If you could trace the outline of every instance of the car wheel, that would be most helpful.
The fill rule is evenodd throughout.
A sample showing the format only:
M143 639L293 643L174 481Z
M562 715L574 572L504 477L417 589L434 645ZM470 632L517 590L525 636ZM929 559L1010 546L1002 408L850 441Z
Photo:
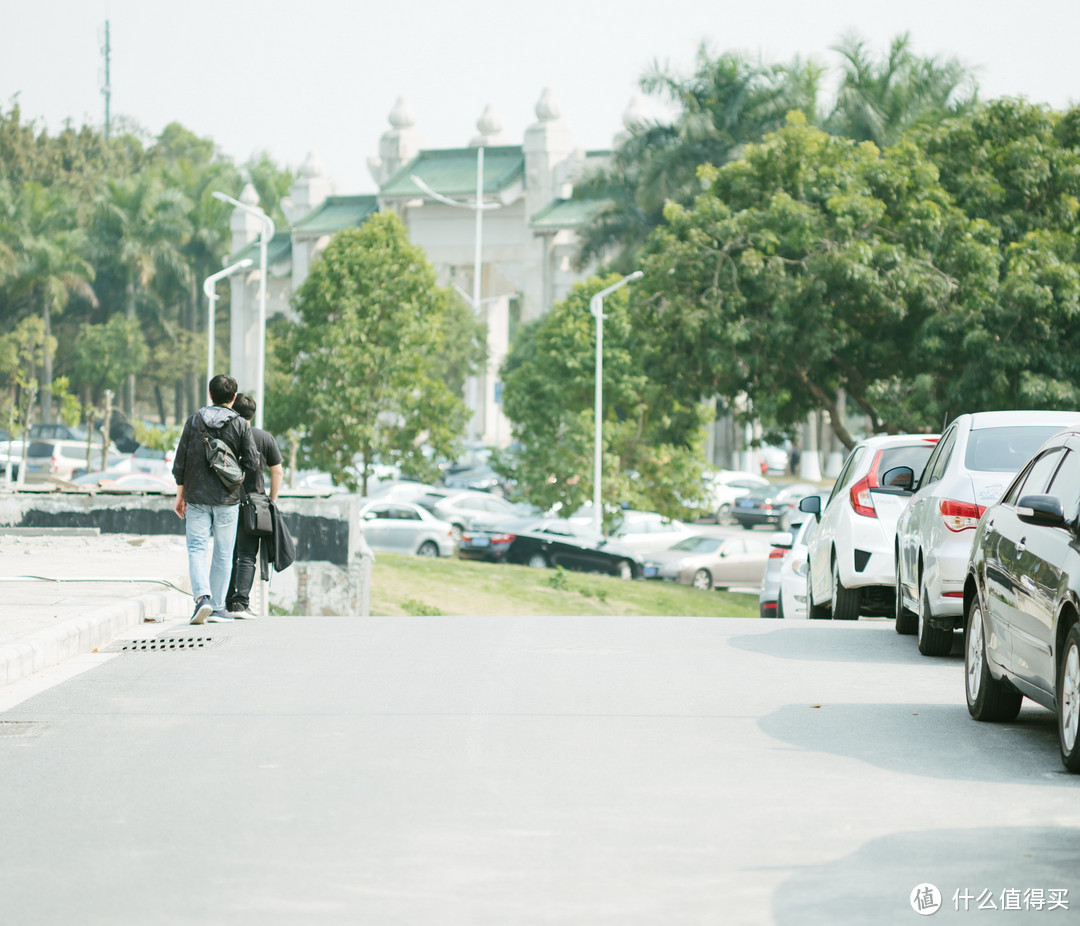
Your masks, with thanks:
M451 537L455 543L460 543L464 528L462 524L458 523L453 523L451 526Z
M439 549L437 544L432 541L424 541L417 550L417 556L430 557L439 557Z
M1057 692L1058 722L1062 761L1066 769L1072 772L1080 771L1080 624L1074 623L1066 637L1064 651L1061 658Z
M895 632L902 635L910 635L915 634L918 628L918 615L904 606L899 559L898 556L895 573L895 603L894 607L895 617Z
M702 590L712 590L712 578L710 572L705 569L699 569L694 573L691 584L695 588Z
M623 580L632 580L634 576L633 572L633 568L630 562L626 560L620 560L616 566L614 575Z
M970 714L974 719L985 722L1010 721L1016 718L1021 708L1022 695L1003 681L994 679L987 665L982 611L976 596L972 601L968 611L965 636L965 684L967 705Z
M919 652L926 656L947 656L952 649L953 633L951 629L942 629L931 626L930 621L931 616L928 592L924 587L921 592L917 631Z
M536 568L538 569L547 568L548 564L546 558L542 553L537 552L530 555L526 561L526 565L531 568Z
M833 588L832 615L834 620L854 620L858 618L861 601L861 589L846 589L839 578L838 565L834 557L832 572Z
M726 503L720 506L716 511L715 520L718 525L731 523L731 505Z
M812 595L812 572L808 567L807 574L807 615L809 620L828 620L832 618L830 607L828 604L820 605L814 603Z
M755 524L747 522L740 522L741 527L746 530L752 530L755 528Z

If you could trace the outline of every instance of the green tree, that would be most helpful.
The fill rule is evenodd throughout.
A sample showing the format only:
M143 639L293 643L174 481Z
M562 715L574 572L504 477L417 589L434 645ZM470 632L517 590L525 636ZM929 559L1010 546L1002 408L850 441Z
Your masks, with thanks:
M747 414L784 427L796 426L814 408L828 409L835 432L848 447L854 443L834 398L842 388L869 420L871 430L910 430L940 425L937 383L923 379L927 363L926 325L959 317L986 302L995 287L996 243L992 227L964 216L937 182L935 169L910 142L885 151L826 134L793 117L787 127L747 150L742 160L702 173L710 185L689 210L669 203L666 227L658 230L648 246L637 327L651 333L653 347L646 369L653 380L666 383L686 403L703 396L750 397Z
M375 462L398 463L404 471L420 472L427 465L423 447L430 447L437 457L450 457L467 418L465 405L443 378L447 315L456 296L439 285L422 251L409 243L400 218L391 213L372 215L362 226L337 232L313 267L295 299L299 322L286 327L275 356L280 373L272 374L267 409L269 426L281 433L294 429L305 433L304 461L332 473L337 481L365 492Z
M73 353L72 374L87 389L86 404L98 404L107 388L117 395L127 376L142 369L147 360L148 352L145 338L137 321L120 314L113 314L105 324L86 323L80 329Z
M619 278L595 278L580 284L552 312L523 329L502 366L504 411L513 423L513 434L527 449L515 457L512 474L530 502L546 509L558 503L568 512L576 510L593 496L595 364L595 321L589 311L590 296ZM634 327L628 306L629 292L624 287L604 299L603 468L602 498L606 509L626 504L680 514L682 501L694 498L701 485L701 446L708 410L694 399L682 405L662 383L648 380L642 371L642 356L650 338Z

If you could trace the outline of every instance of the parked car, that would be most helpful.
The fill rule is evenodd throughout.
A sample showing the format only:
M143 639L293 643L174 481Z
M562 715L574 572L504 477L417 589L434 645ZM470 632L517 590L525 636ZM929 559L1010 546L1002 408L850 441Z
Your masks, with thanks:
M667 549L678 540L701 533L700 529L690 526L679 520L665 517L657 512L627 510L622 513L622 519L610 534L610 538L624 546L643 554L652 551Z
M751 490L770 485L766 477L750 473L727 470L706 472L704 479L706 490L706 514L711 512L717 524L732 523L731 510L737 498L747 495Z
M95 471L76 477L71 481L76 485L87 487L103 493L146 492L155 493L175 493L177 488L175 481L171 475L140 472Z
M812 618L857 619L860 614L891 617L895 615L895 540L897 520L910 499L910 482L901 487L884 484L882 477L902 466L920 475L939 439L936 435L891 435L870 437L857 443L848 456L825 504L816 496L808 496L800 502L800 509L820 521L808 546L809 568L807 576L809 613Z
M377 498L387 500L398 500L415 502L426 494L432 491L438 491L436 486L412 480L399 479L381 483L368 493L368 498ZM439 497L446 497L440 493Z
M813 518L807 518L796 530L790 551L782 560L779 575L780 590L777 607L777 619L804 619L808 618L807 601L808 541L817 527L817 521Z
M455 471L444 476L443 481L446 487L454 489L464 489L489 493L496 496L506 498L511 492L514 486L511 482L487 465L481 465Z
M998 411L959 415L944 432L916 484L910 501L897 522L896 585L896 631L903 634L917 633L919 651L925 655L947 655L952 647L953 630L962 627L964 616L963 590L973 534L986 507L999 499L1013 478L1045 440L1066 427L1080 425L1080 413L1055 411Z
M624 579L642 578L644 566L636 553L615 541L596 534L586 526L566 519L526 518L503 522L498 525L463 530L459 550L459 557L514 563L539 568L560 566L572 570L612 574Z
M464 529L472 526L477 519L485 523L489 523L500 518L506 519L518 517L519 513L512 504L504 499L485 492L463 490L454 492L436 500L430 509L435 516L450 523L455 531L455 538L459 538Z
M731 513L735 520L745 529L752 529L760 525L768 525L776 529L785 529L794 520L799 518L798 509L799 501L817 490L816 486L805 483L772 484L752 490L747 494L737 499Z
M450 524L437 518L425 509L413 503L400 501L368 500L361 505L360 517L365 539L372 550L432 557L448 557L454 554L456 546L453 529Z
M24 481L28 483L54 481L68 481L88 471L87 456L87 445L85 440L46 439L29 441L26 457ZM90 448L90 467L100 466L102 449L100 444L92 444ZM126 462L126 455L110 453L106 461L106 468L111 469Z
M794 535L801 526L800 522L791 524L789 530L775 533L770 540L770 544L767 563L759 591L759 617L764 618L780 618L781 569L790 554L794 540Z
M142 445L137 448L131 455L131 471L166 476L171 476L172 468L175 456L175 449L159 450Z
M736 586L757 587L761 582L768 560L770 545L765 538L712 534L696 534L679 541L666 551L648 554L645 558L645 576L692 586L704 590Z
M981 721L1012 721L1019 713L1024 696L1056 713L1062 763L1072 773L1080 769L1080 520L1080 430L1074 427L1049 439L1012 481L999 501L989 504L975 531L963 587L965 615L965 693L970 716Z

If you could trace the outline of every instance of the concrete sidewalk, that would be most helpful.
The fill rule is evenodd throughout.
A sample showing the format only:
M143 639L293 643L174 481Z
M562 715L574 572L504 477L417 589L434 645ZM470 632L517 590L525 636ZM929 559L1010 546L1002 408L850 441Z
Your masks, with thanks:
M192 609L186 550L183 536L141 536L97 533L93 530L0 529L0 688L81 654L94 652L145 622L187 617Z

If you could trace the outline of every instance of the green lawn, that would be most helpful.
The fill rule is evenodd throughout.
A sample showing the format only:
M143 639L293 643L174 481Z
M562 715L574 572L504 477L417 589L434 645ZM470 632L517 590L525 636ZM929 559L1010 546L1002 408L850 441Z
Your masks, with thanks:
M757 593L704 592L688 587L660 581L627 581L603 575L452 559L437 560L413 556L378 553L373 567L371 613L376 616L439 615L509 616L530 615L671 615L721 617L758 617Z

